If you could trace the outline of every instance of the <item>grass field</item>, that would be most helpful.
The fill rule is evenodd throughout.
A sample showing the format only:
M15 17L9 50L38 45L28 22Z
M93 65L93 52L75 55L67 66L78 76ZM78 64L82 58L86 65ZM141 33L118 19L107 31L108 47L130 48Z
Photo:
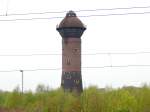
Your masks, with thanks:
M133 87L125 87L118 89L114 89L110 88L100 89L96 87L90 87L84 90L84 91L80 96L74 93L68 93L63 91L62 89L50 90L46 87L42 85L39 85L36 92L34 93L30 92L26 92L23 94L20 93L19 89L16 89L12 92L0 92L0 112L150 112L150 87L145 85L145 86L139 88Z

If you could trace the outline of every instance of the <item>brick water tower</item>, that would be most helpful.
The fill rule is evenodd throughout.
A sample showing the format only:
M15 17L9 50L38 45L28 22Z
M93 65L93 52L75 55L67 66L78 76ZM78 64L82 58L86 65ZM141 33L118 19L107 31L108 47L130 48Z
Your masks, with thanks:
M73 11L69 11L66 15L66 16L60 23L57 27L57 30L60 34L62 38L62 72L61 83L61 87L66 91L75 91L79 93L83 91L82 83L81 68L81 37L83 33L86 29L83 23L81 22Z

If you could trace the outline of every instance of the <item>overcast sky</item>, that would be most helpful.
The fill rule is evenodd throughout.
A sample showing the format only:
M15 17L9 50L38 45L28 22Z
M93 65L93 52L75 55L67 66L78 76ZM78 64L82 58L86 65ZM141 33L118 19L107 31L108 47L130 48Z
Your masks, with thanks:
M84 33L82 37L82 67L98 67L109 66L144 65L150 65L150 53L128 54L113 54L109 55L108 53L129 53L146 52L150 52L150 14L140 14L138 15L123 15L91 17L81 17L82 22L87 26L87 30ZM15 21L1 21L2 20L36 18L64 17L66 13L54 13L52 14L46 14L19 16L0 16L0 67L0 71L35 69L46 69L61 68L61 55L45 55L23 56L1 56L4 55L19 55L42 54L61 54L61 38L59 34L56 30L56 25L59 24L62 18L53 19L31 20L25 21L21 20ZM86 10L118 8L135 7L141 7L150 6L150 0L81 0L0 0L0 15L19 13L53 12L67 11L72 10L76 11L81 10ZM150 66L138 67L132 67L120 67L90 68L91 69L84 68L82 69L83 85L85 87L92 85L96 85L99 87L103 87L110 86L114 87L131 86L139 86L144 83L150 83ZM52 88L56 88L60 86L61 73L61 69L57 70L43 71L24 71L24 86L25 90L34 90L38 84L43 84L48 85ZM14 72L0 72L0 89L5 90L11 90L17 86L17 85L21 87L21 73L18 71ZM109 14L135 13L150 12L150 8L143 9L121 10L107 10L91 12L77 12L77 16L81 16ZM95 54L97 55L83 55L85 54ZM107 53L105 54L98 54L99 53Z

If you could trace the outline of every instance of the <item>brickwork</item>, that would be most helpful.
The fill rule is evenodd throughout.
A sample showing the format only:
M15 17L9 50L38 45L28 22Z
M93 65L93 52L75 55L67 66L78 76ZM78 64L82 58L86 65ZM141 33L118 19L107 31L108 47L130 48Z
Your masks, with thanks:
M76 92L81 93L83 91L82 82L81 72L73 71L69 72L62 72L61 85L66 91L78 91Z
M79 38L71 38L65 39L67 38L63 39L62 40L62 67L63 71L81 71L81 39Z
M81 39L79 38L63 38L62 41L62 77L61 86L67 90L71 90L69 91L76 90L79 92L83 91L82 90L82 86L81 69Z
M83 89L82 84L81 67L81 37L83 33L86 29L82 22L81 22L73 11L69 11L66 15L66 16L57 27L56 30L59 32L62 37L62 72L61 85L64 90L71 91L75 90L76 91L79 93L81 93Z

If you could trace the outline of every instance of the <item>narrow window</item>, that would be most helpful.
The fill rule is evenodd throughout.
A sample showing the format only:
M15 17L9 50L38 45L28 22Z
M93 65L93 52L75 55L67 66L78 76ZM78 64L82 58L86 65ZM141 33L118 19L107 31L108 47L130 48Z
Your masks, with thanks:
M70 59L71 58L67 58L66 60L66 64L69 65L71 64Z

